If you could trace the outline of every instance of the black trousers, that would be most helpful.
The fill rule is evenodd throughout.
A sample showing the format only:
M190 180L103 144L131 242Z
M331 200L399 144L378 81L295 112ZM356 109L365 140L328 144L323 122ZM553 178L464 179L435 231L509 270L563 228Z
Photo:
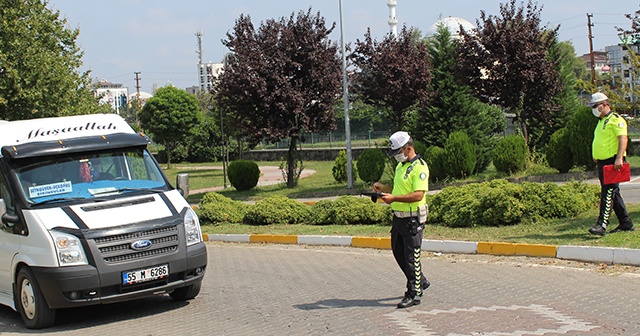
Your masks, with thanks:
M395 216L393 218L391 233L391 245L394 257L397 263L407 278L405 297L416 298L422 297L422 292L428 282L423 273L420 258L424 224L421 224L416 234L411 234L410 222L410 218L399 218ZM417 221L419 219L413 218Z
M615 157L604 160L598 160L597 164L599 181L601 186L600 209L599 215L597 223L605 228L609 225L612 212L615 212L616 217L618 218L619 224L623 227L631 227L632 225L631 219L626 209L625 204L620 194L619 183L604 185L603 166L615 163Z

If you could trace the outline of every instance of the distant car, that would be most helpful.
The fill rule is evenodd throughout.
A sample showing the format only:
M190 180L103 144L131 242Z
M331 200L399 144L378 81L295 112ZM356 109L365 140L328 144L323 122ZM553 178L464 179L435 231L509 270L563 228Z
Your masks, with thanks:
M634 120L635 118L627 114L621 114L621 116L627 120Z

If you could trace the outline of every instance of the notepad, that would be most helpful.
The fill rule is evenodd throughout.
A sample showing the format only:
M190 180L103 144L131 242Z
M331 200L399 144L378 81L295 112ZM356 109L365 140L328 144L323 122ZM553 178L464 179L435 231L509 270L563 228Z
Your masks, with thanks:
M630 167L629 163L624 162L622 167L619 171L615 169L613 164L603 166L603 170L604 184L613 184L630 181Z

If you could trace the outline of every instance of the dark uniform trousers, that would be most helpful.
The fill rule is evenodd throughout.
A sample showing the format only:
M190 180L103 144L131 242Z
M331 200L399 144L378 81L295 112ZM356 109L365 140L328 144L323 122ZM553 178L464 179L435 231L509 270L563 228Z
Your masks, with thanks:
M423 289L426 289L428 282L422 271L420 258L424 224L420 224L416 234L412 234L410 224L411 218L400 218L393 215L391 234L391 245L394 257L397 263L405 275L407 282L407 290L405 297L421 299ZM415 216L413 220L417 221L419 219Z
M631 219L627 211L623 200L620 194L619 183L604 185L603 166L607 165L614 164L615 160L615 156L605 160L598 160L597 164L599 181L601 186L600 211L597 224L602 225L605 229L609 224L611 215L614 211L621 227L632 227Z

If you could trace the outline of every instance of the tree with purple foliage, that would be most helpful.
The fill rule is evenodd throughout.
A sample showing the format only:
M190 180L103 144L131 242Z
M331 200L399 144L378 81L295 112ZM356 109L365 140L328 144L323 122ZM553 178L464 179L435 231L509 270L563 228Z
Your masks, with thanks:
M529 137L533 127L539 128L550 127L553 120L552 116L561 108L553 101L562 88L555 60L548 56L555 43L558 29L541 26L540 16L542 8L530 0L525 5L516 6L515 0L511 0L505 4L500 3L500 16L488 15L482 10L476 29L472 32L462 30L463 41L459 49L460 76L469 84L479 98L487 102L499 105L515 114L516 119L530 148L535 145Z
M389 32L380 43L372 38L369 28L366 33L363 41L356 40L354 52L348 57L356 67L352 77L351 87L353 92L361 98L365 103L386 108L386 116L391 122L391 132L403 129L407 120L407 112L413 108L425 104L429 96L429 87L431 79L429 57L427 46L421 39L418 30L403 28L397 37Z
M222 42L233 54L228 59L225 70L215 88L219 104L227 116L227 120L233 119L233 125L241 129L244 135L254 144L263 139L274 142L289 138L286 173L287 187L293 188L297 181L296 167L300 167L296 150L301 133L330 131L335 128L334 106L341 93L341 62L337 53L337 46L327 38L335 27L335 23L328 29L319 12L312 16L310 8L306 13L302 11L287 18L265 20L256 30L249 16L241 15L236 21L233 30L227 34L227 39Z

